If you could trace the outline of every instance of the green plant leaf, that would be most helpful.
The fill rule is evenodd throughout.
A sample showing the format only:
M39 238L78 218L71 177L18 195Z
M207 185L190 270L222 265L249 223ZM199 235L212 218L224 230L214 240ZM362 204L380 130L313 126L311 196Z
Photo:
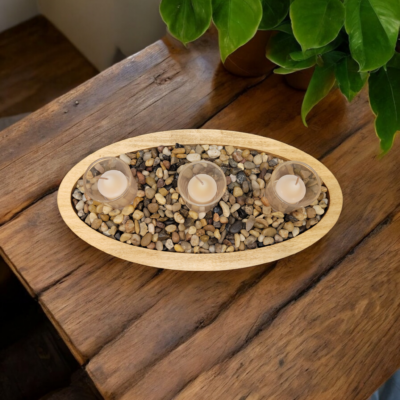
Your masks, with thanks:
M286 75L299 71L298 69L292 69L284 68L280 67L273 70L274 74L282 75Z
M340 35L333 41L327 45L320 48L311 49L303 51L297 51L290 54L290 56L293 60L297 61L301 61L316 55L321 55L331 51L335 49L342 43L344 39L343 35L338 34Z
M263 14L261 22L258 29L265 30L270 30L274 28L280 24L288 14L290 4L290 0L261 0L262 5L263 9Z
M350 57L352 56L347 56L340 61L336 66L335 71L335 75L339 88L350 103L357 94L358 94L365 84L368 78L368 73L364 72L359 72L358 64Z
M316 57L314 56L305 60L299 61L295 61L289 56L293 52L300 51L300 47L293 35L283 32L279 32L271 37L268 44L266 54L268 59L273 62L279 66L293 71L305 69L313 66L316 62Z
M307 126L306 118L308 114L316 104L322 100L330 91L335 83L335 69L334 64L328 63L321 67L317 65L309 85L306 92L302 105L301 114L304 125Z
M380 141L381 150L385 153L392 147L396 132L400 130L400 53L395 53L394 57L386 66L371 74L369 81L369 95L371 108L376 116L375 124L375 128Z
M274 30L282 32L289 34L291 34L293 37L293 32L292 28L291 23L290 21L285 21L275 27Z
M290 7L290 14L294 35L301 46L303 50L323 47L335 39L343 25L345 13L343 3L339 0L295 0Z
M394 53L400 26L400 0L345 0L346 16L345 27L349 36L350 48L352 56L358 63L361 71L365 72L374 70L386 64L392 57Z
M160 13L163 20L166 24L171 34L186 45L187 43L195 40L201 36L207 30L210 25L212 17L212 0L162 0L160 6Z
M224 63L226 58L238 48L248 42L256 33L262 17L262 6L260 0L212 0L213 12L213 20L219 32L219 43L221 58Z

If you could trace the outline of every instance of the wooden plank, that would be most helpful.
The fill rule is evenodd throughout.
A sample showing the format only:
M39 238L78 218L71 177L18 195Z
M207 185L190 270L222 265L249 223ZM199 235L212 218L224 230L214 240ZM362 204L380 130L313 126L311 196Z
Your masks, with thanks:
M176 399L293 399L317 399L326 398L363 400L370 396L399 366L400 350L400 299L398 295L400 288L399 257L400 244L400 212L394 216L359 245L353 254L347 256L330 274L296 302L287 307L272 323L235 355L199 376L177 395ZM132 392L121 398L129 399ZM135 399L143 398L135 392Z
M61 33L47 20L43 16L38 16L17 26L0 33L0 57L1 61L0 76L0 118L34 111L99 73Z
M181 344L168 354L160 357L160 351L152 352L150 337L151 333L136 329L137 325L131 326L113 343L105 348L89 362L87 369L105 397L120 396L126 391L137 399L151 399L172 398L184 386L202 372L207 370L239 349L256 334L258 330L272 318L278 310L294 299L337 262L383 220L399 204L400 183L387 178L396 174L396 161L400 151L396 149L381 161L376 156L376 139L371 125L350 138L322 161L335 173L344 191L345 204L342 216L336 226L326 237L310 248L294 256L278 262L277 266L254 286L240 297L212 323L202 329L198 329L186 342ZM147 366L140 362L136 364L134 354L147 349ZM149 321L145 314L141 319L144 327ZM378 192L379 196L367 195ZM168 375L168 380L159 378ZM375 171L371 175L366 171ZM169 315L163 317L168 320Z
M198 127L228 104L240 93L262 78L246 79L232 76L221 67L216 39L214 33L207 33L203 38L189 45L187 49L167 39L155 43L139 53L119 63L1 133L0 144L2 155L0 162L0 177L2 181L2 195L0 201L0 224L5 222L50 191L55 190L68 170L82 158L98 149L121 139L160 130ZM19 195L15 197L15 185L18 181Z

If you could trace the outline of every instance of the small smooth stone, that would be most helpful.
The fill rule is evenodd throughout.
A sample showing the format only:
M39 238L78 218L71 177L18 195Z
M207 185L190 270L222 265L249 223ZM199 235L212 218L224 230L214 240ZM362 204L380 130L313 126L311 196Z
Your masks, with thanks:
M249 237L245 239L244 244L247 246L251 245L256 242L257 238L254 236L250 235Z
M197 235L193 235L191 238L190 243L193 247L200 245L199 244L200 239L199 238Z
M173 204L172 207L172 212L176 213L178 211L181 209L181 203L177 202Z
M292 232L294 228L293 222L289 221L288 223L287 221L284 225L284 229L288 231L288 232Z
M229 145L225 146L225 150L228 155L232 155L235 150L236 149L232 146Z
M148 232L148 228L146 224L147 223L142 222L141 224L140 222L140 231L139 233L141 237L146 236L144 235Z
M186 159L191 162L200 161L201 159L201 155L198 153L191 153L186 156Z
M180 253L184 252L184 251L183 247L179 244L175 244L174 248L176 252L182 252Z
M322 208L320 208L322 207L318 205L314 205L313 207L316 212L317 215L323 215L324 213L324 209Z
M238 248L239 248L241 240L240 235L237 233L236 232L234 236L235 242L235 247Z
M270 245L274 243L274 241L273 237L265 237L263 241L263 244L266 245Z
M277 231L275 228L271 227L264 229L262 232L263 235L267 237L274 237L276 235Z
M133 234L127 233L123 233L120 238L121 243L122 242L125 242L131 239L132 235Z
M294 216L298 221L302 221L307 218L307 213L304 208L301 208L292 212L292 216Z
M289 232L285 229L281 229L280 231L279 229L279 234L283 239L287 239L288 237Z
M119 157L122 161L129 165L130 165L131 161L130 157L129 157L125 154L121 154Z
M150 186L151 187L152 187L156 184L155 179L151 176L147 176L146 179L146 184Z
M158 211L159 207L160 206L156 203L150 203L147 207L150 213L154 214Z
M129 219L126 223L125 226L125 232L129 233L133 232L135 228L134 223L133 221Z
M188 230L188 233L191 235L195 234L197 229L196 228L195 226L191 226Z
M164 205L166 204L166 198L161 194L160 193L156 193L155 196L156 199L159 204Z
M83 200L80 200L76 205L75 207L77 211L83 210L85 204Z
M180 240L179 234L177 232L173 232L171 236L173 243L178 243Z
M244 168L247 169L253 169L257 166L252 162L250 161L246 161L244 164Z
M101 219L97 218L91 223L91 227L95 230L99 229L103 222Z
M174 244L172 240L170 239L168 239L165 244L166 248L170 250L174 247Z
M242 189L244 193L248 193L250 189L249 182L248 184L247 180L245 180L242 185Z
M116 216L115 216L113 220L114 223L118 225L119 224L121 224L124 218L124 215L120 214Z
M283 240L283 238L279 235L278 234L274 236L274 239L276 243L282 242Z
M145 191L145 196L149 199L153 199L156 193L156 190L152 188L146 188Z
M177 228L176 225L170 224L172 225L168 225L165 229L168 233L172 233L172 232L176 231Z
M130 239L132 244L136 246L138 246L139 245L141 241L141 237L137 234L133 234Z
M230 211L229 207L224 201L220 201L219 204L221 206L223 213L223 214L226 218L229 217L230 213Z
M243 191L242 188L238 187L235 187L233 190L233 196L235 197L239 197L243 195Z
M121 213L123 215L129 215L133 213L134 209L133 205L129 205L124 207Z
M230 229L230 233L236 234L237 233L241 231L242 227L242 221L237 221L232 225L231 225Z
M163 250L163 245L161 241L157 241L155 245L156 246L156 250L161 251Z
M186 253L187 252L191 252L192 246L186 241L181 242L180 244Z
M240 204L236 203L231 207L230 211L231 213L232 214L240 208Z
M254 225L255 221L255 218L252 214L248 219L246 223L246 231L250 231Z
M142 219L144 215L145 214L141 211L137 209L138 210L135 210L132 216L133 219L138 220Z
M293 237L296 237L300 232L300 231L299 227L294 227L293 231L292 232Z
M185 218L179 213L175 213L174 215L174 219L177 223L182 224L185 222Z
M256 165L260 165L261 164L263 160L261 155L260 154L256 155L253 159L253 163Z
M207 154L208 154L210 158L218 158L220 155L220 151L217 149L211 149L209 150L208 150Z
M104 205L103 209L103 213L105 214L109 214L112 210L112 207L105 205Z
M190 210L189 213L189 218L190 216L193 220L197 220L198 218L198 213L194 211Z

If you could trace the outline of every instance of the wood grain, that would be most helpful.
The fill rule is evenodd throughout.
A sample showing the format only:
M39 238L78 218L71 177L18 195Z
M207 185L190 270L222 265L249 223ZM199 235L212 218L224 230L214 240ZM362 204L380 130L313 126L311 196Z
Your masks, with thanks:
M49 102L60 96L96 75L98 72L61 33L47 20L43 16L38 16L17 26L0 33L0 117L10 116L35 111Z
M341 212L343 199L340 187L337 181L330 171L316 159L297 149L281 142L253 135L237 132L221 130L206 130L185 130L161 132L154 133L118 142L97 151L78 163L66 176L60 186L58 193L58 205L60 213L65 222L74 233L89 244L109 254L122 259L159 268L192 271L213 271L237 269L272 262L296 253L310 246L327 234L337 221ZM71 201L71 195L76 186L76 182L81 178L89 166L97 159L108 156L118 156L122 153L136 151L156 147L160 145L170 146L176 143L185 144L195 144L200 135L202 144L226 145L228 143L237 148L248 148L278 156L284 159L300 161L310 165L316 172L329 190L329 207L320 222L312 228L295 238L275 245L253 250L251 255L247 252L240 252L217 254L181 254L173 252L158 252L135 246L129 246L93 230L78 217Z
M150 398L155 399L173 398L181 389L198 375L227 358L251 341L264 326L274 319L277 312L299 296L317 280L332 268L367 235L398 206L400 193L400 182L393 182L389 177L396 173L397 167L395 161L399 154L399 150L380 161L376 155L376 140L373 134L373 127L370 126L351 137L323 160L324 164L334 172L342 186L345 200L342 215L334 229L325 237L313 246L291 257L282 260L254 286L240 296L209 325L197 330L186 342L181 344L160 359L158 351L153 353L150 345L144 344L150 333L143 334L133 326L128 328L114 342L107 346L89 362L87 369L103 394L107 398L115 395L119 397L126 392L137 400ZM139 363L136 366L134 354L140 350L134 343L140 343L140 349L147 348L148 363L145 367ZM141 319L144 326L149 322L145 314ZM375 173L370 175L366 171L366 165ZM370 196L365 193L379 193L379 196ZM126 349L130 351L131 357L127 357ZM169 379L159 380L167 374Z
M400 289L400 278L398 258L400 233L400 213L397 213L376 230L329 275L298 301L289 306L247 346L232 357L199 376L174 398L179 399L240 399L244 398L259 399L344 399L365 400L400 364L399 332L400 326L400 300L397 294ZM132 398L133 391L122 398Z
M400 182L392 177L397 176L398 147L381 160L377 158L378 147L365 92L348 107L336 91L322 102L310 116L311 130L303 128L296 108L300 108L302 94L282 85L281 77L271 77L241 96L206 124L206 128L240 130L272 137L300 148L321 160L336 176L344 192L344 210L336 228L309 249L271 265L233 271L202 273L161 271L113 259L78 239L63 223L56 209L56 193L45 197L0 228L0 245L22 281L38 296L40 302L79 360L88 363L86 368L106 399L203 398L200 384L210 399L213 395L212 373L231 398L240 393L243 399L269 398L267 383L272 387L279 382L281 398L366 398L397 367L399 339L392 327L397 330L397 299L387 300L398 289L393 286L399 280L393 263L399 256L390 250L398 245L391 236L390 247L379 245L387 240L387 233L398 236L397 215L395 227L365 241L369 246L356 247L399 206ZM75 91L59 101L73 110L71 122L56 112L33 116L22 137L27 147L14 146L15 158L6 146L1 145L7 165L15 159L34 156L44 144L43 161L52 167L50 184L33 185L23 202L34 199L47 188L58 186L55 177L60 178L79 158L119 138L111 127L113 122L126 133L134 122L135 132L177 128L181 119L193 127L205 122L231 100L239 85L221 71L206 72L218 65L214 46L211 51L207 40L189 50L178 50L171 57L182 65L189 59L199 83L185 82L188 92L180 88L164 94L161 108L153 107L166 121L165 127L157 120L154 130L150 118L158 115L144 113L130 119L132 108L117 100L119 109L106 99L108 91L124 91L130 71L123 72L115 67L87 85L78 93L97 93L105 105L102 111L97 99L90 95L74 109ZM61 147L72 137L75 123L86 153L59 160L46 146L50 136L54 150L58 142ZM359 304L361 294L374 292L379 307L365 306L361 319L356 319L362 329L368 321L368 329L363 330L354 325L346 304ZM162 42L156 51L135 56L135 68L144 68L167 53ZM219 93L199 98L190 91L202 85ZM100 145L94 147L91 122L100 130ZM273 348L291 349L279 368L278 352ZM2 215L14 216L10 195L2 204L8 211ZM108 140L101 129L100 113L111 134ZM333 365L344 348L342 370ZM243 362L242 371L254 372L255 379L234 369ZM213 72L221 83L213 86L209 83ZM312 377L303 367L312 360ZM325 275L328 275L307 295L309 288ZM224 382L238 390L232 397ZM177 92L186 94L184 101L174 96ZM341 263L346 254L356 249L354 254ZM182 114L176 112L175 103L179 102ZM373 270L383 271L381 281ZM91 133L85 143L85 128ZM44 132L44 138L29 133ZM380 248L390 253L378 256ZM337 338L332 321L338 324ZM316 319L308 319L310 309ZM125 100L129 101L129 93L125 92Z
M56 189L69 169L87 155L113 142L153 131L198 127L227 105L242 92L263 78L246 79L232 76L221 67L218 48L215 35L210 32L187 48L165 39L148 47L141 52L117 64L1 133L0 142L2 153L0 164L2 183L2 195L0 199L0 223L6 222L16 214L46 194ZM18 180L19 196L15 199L15 184Z

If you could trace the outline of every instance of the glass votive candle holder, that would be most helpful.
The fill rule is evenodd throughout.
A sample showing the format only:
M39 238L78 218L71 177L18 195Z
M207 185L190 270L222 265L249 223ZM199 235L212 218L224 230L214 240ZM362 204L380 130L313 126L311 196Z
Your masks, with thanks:
M180 194L189 209L197 212L198 213L207 212L217 205L226 190L226 180L225 175L221 168L209 161L196 161L185 165L182 169L179 174L177 185Z
M274 211L280 211L283 213L289 213L301 207L306 207L313 203L320 195L321 187L321 180L312 167L300 161L288 161L281 164L275 169L265 190L264 194Z
M112 157L104 157L93 162L86 171L83 177L85 192L85 197L108 205L114 208L120 209L132 203L136 196L138 191L137 184L128 165L118 158Z

